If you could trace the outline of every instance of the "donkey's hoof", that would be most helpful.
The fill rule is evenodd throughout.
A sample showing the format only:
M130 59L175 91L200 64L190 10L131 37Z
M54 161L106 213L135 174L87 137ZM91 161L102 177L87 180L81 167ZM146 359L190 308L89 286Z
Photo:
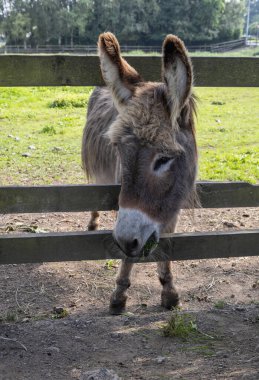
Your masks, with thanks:
M169 310L175 307L179 306L179 296L177 292L173 290L170 291L162 292L161 297L161 305L165 308Z
M124 313L126 308L126 302L127 298L126 298L122 300L115 300L113 299L111 300L109 310L110 314L115 315L119 315Z
M98 229L98 224L94 223L90 223L92 224L89 224L87 228L89 232L90 231L94 231Z

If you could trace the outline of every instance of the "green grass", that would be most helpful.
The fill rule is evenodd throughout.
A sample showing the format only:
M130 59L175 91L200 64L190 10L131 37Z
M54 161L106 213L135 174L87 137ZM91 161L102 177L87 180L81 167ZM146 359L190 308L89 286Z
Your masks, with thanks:
M80 155L82 130L85 122L86 107L92 88L47 88L41 87L37 88L0 88L0 137L1 141L0 152L0 161L1 183L5 185L12 184L43 184L66 183L83 183L85 179L81 167L81 160ZM30 156L25 158L21 155L28 152ZM35 149L29 149L32 145Z
M221 180L244 181L254 183L259 182L259 89L255 88L200 88L196 91L200 99L198 116L197 133L200 161L199 178L203 180Z
M186 339L194 336L198 334L199 334L196 323L191 316L192 315L182 313L178 310L177 309L173 311L171 316L168 322L163 326L162 331L164 336L167 337L175 337L183 339Z
M88 87L62 87L56 88L41 87L37 88L0 88L0 180L2 185L20 185L85 183L85 177L82 171L80 154L82 131L85 123L86 107L92 88ZM199 179L206 180L240 180L254 183L259 182L259 88L197 88L196 92L200 99L198 106L197 136L200 160Z
M225 305L226 305L224 300L218 300L218 301L214 303L214 307L217 309L224 309Z

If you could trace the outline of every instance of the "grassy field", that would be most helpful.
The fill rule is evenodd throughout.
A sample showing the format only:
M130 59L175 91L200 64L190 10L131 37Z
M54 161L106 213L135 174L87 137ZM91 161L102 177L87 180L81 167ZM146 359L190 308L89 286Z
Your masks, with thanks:
M22 184L26 185L31 184L84 183L86 178L82 172L80 160L81 138L83 128L85 121L86 107L92 88L87 87L69 88L39 88L0 88L0 181L2 185ZM197 88L196 92L200 99L198 109L197 134L200 158L199 180L240 180L255 183L259 181L259 89L253 88Z

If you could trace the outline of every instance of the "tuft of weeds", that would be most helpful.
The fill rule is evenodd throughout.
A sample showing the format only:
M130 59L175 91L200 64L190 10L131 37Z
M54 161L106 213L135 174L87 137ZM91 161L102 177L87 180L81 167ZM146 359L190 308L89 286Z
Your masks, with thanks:
M52 319L61 319L67 317L69 314L67 310L65 308L61 307L54 307L53 310Z
M225 306L225 301L223 300L218 300L218 301L214 303L214 308L219 309L223 309Z
M196 335L198 332L198 330L196 322L192 317L190 314L185 314L181 313L178 309L175 309L172 313L171 317L167 324L163 326L163 335L166 337L176 337L184 339Z
M57 133L55 127L51 126L47 126L43 127L40 131L40 133L45 134L51 135L51 136L56 134Z
M60 96L48 104L48 107L51 108L70 108L68 107L82 108L86 107L87 103L87 100L85 96L81 96L77 94L76 95L72 94L65 94L64 96Z
M8 311L5 313L0 315L0 323L3 322L1 323L12 322L16 322L18 320L18 316L16 312L12 311Z
M106 261L105 264L105 269L110 270L114 269L118 267L118 260L112 259L110 259Z

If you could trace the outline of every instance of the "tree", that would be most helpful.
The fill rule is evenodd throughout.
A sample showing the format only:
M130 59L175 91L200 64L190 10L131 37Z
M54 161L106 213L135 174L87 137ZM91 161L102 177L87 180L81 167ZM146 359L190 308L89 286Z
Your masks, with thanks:
M8 44L27 43L34 46L41 44L81 44L95 44L100 33L108 30L116 33L122 44L160 44L166 34L171 33L177 34L188 43L202 43L219 39L230 39L239 37L243 28L246 0L132 0L128 1L122 0L0 0L0 33L6 36ZM257 21L256 16L259 5L259 0L251 0L251 22Z
M167 0L159 0L158 4L160 8L160 13L158 19L158 25L154 29L152 38L155 40L161 40L168 32L173 33L178 35L187 42L209 41L216 37L218 29L220 17L224 9L224 0L176 0L172 3Z
M220 21L219 32L218 36L220 40L225 40L238 39L242 35L244 26L245 18L245 6L246 0L228 0L225 4L225 8Z

